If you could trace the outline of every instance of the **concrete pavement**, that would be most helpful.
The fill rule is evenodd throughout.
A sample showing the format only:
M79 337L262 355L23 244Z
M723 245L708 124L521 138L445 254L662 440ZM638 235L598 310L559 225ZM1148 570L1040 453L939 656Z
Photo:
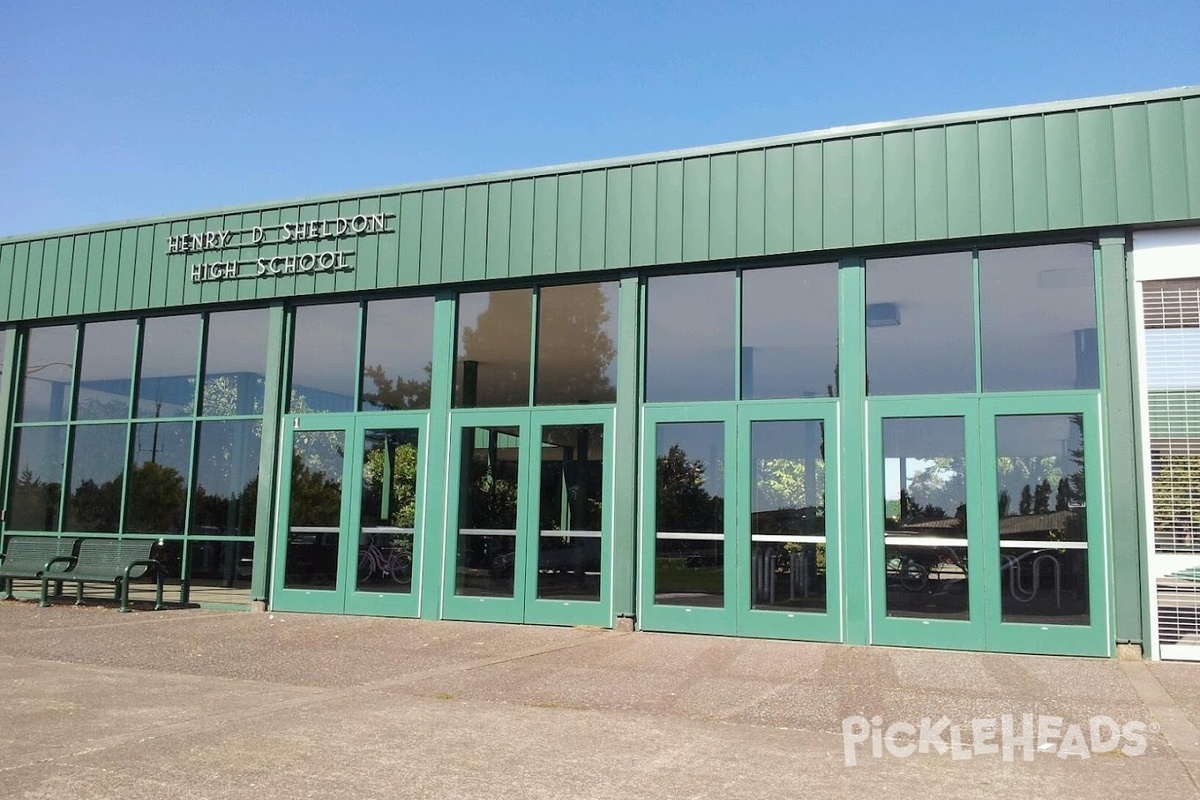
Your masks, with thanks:
M1106 798L1146 792L1161 798L1200 796L1200 665L968 653L544 627L188 609L122 614L103 606L37 608L33 602L0 602L0 798L59 798L714 798L916 796ZM1046 729L1043 741L1020 742L1023 720ZM847 747L846 725L862 742ZM1001 734L1007 718L1014 738Z

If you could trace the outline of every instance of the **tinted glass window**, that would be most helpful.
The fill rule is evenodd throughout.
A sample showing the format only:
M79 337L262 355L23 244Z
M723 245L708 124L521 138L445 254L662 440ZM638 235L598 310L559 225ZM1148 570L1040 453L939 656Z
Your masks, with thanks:
M562 405L616 402L617 284L611 282L549 287L540 290L538 304L536 403Z
M650 402L728 400L734 397L734 361L735 333L734 272L651 277L647 284L646 362L646 400Z
M127 423L78 426L74 428L70 462L69 493L67 499L65 530L81 532L118 532L124 473L125 443Z
M66 420L69 412L71 383L75 360L76 325L31 329L26 336L20 421Z
M202 413L206 415L262 414L269 318L269 310L265 309L212 313L208 321L206 356L204 375L204 396Z
M153 533L182 533L187 494L192 422L151 423L134 424L126 502L124 530L128 532Z
M86 324L83 329L83 343L76 406L75 419L120 419L128 417L130 387L136 330L136 320L121 320L108 322Z
M1095 389L1099 384L1093 250L1090 244L1068 244L1064 245L980 251L981 343L984 391Z
M53 531L58 529L59 510L61 502L66 430L65 426L19 428L13 431L14 468L11 487L7 526L8 530Z
M974 313L972 259L970 252L867 261L866 269L867 387L870 395L886 395L973 392L975 387Z
M194 406L200 325L200 315L187 315L146 319L143 330L142 355L139 374L137 416L154 418L192 415Z
M363 365L361 410L369 410L428 409L431 376L434 298L407 298L367 302L366 314L366 338Z
M195 482L190 530L194 534L252 536L255 531L259 464L261 440L261 423L251 420L206 421L199 424Z
M462 295L459 300L455 392L455 406L460 407L509 406L528 405L529 399L532 289L515 289Z
M744 399L819 397L837 396L838 274L836 263L744 271L742 278L742 395Z
M291 367L291 389L289 406L292 413L353 411L354 407L359 321L359 306L356 302L336 305L305 306L296 309Z

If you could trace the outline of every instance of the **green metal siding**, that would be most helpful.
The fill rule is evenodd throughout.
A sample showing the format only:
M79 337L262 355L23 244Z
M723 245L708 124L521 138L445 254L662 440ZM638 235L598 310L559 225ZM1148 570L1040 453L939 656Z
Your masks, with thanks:
M930 120L883 129L838 131L602 165L550 170L146 222L0 242L0 286L9 290L0 304L0 322L380 289L413 287L784 254L967 237L1171 222L1200 218L1200 96L1191 89L1138 98ZM338 241L287 243L167 256L167 235L367 214L386 211L389 232ZM352 271L193 283L189 268L197 263L311 252L336 248L354 250Z

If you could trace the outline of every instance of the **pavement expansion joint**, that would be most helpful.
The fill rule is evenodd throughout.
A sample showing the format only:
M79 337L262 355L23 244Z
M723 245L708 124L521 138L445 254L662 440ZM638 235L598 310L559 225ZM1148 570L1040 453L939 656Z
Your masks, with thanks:
M1158 725L1161 733L1186 769L1200 797L1200 730L1178 706L1147 665L1141 661L1123 661L1118 664Z

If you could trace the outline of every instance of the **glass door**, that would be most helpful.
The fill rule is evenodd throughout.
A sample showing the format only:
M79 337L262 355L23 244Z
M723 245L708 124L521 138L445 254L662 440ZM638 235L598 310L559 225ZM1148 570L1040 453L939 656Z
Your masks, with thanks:
M911 646L980 649L984 647L984 585L968 567L980 564L984 540L980 483L978 402L974 400L934 399L917 401L874 400L870 406L869 478L871 635L873 642Z
M739 488L737 543L738 586L737 635L836 641L841 640L838 457L835 404L780 405L740 408L738 430L739 452Z
M736 408L732 406L706 407L656 407L644 409L642 479L641 609L638 614L645 629L732 635L736 630L736 600L737 572L733 534L736 527L735 500Z
M1106 655L1109 649L1106 551L1100 493L1088 485L1088 475L1098 475L1098 399L1064 395L1000 396L977 400L871 401L870 481L872 642L885 644L1038 653Z
M611 528L611 409L548 409L535 411L489 412L455 411L452 445L455 455L448 501L451 510L443 595L443 614L446 618L555 624L611 624L610 532Z
M281 468L280 513L276 537L272 608L280 610L409 616L419 613L414 583L420 552L421 501L424 489L422 436L425 415L395 418L372 415L368 418L345 415L322 415L318 417L285 417L283 452L288 454Z
M984 401L984 496L990 499L985 528L989 543L983 563L987 580L988 645L990 650L1107 656L1112 638L1107 632L1108 570L1099 484L1097 400L1063 396Z

